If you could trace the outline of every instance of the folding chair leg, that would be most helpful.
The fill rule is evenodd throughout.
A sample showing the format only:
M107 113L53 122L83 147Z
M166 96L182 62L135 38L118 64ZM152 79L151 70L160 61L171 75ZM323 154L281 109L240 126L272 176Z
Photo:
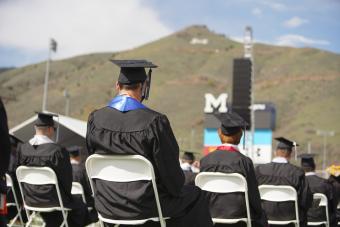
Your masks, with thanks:
M32 212L32 214L28 216L28 221L25 226L28 227L30 226L31 222L32 222L34 217L36 216L36 212L34 212L36 211Z
M65 226L68 227L67 216L68 218L68 212L66 211L62 211L62 215L64 219L61 225L59 226L61 227Z

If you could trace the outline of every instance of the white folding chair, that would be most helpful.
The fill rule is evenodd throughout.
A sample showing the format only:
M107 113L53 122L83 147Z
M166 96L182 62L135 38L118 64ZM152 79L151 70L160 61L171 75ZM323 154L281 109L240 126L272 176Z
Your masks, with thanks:
M284 202L293 201L295 204L295 217L297 217L293 220L286 220L282 221L272 220L268 220L269 225L286 225L291 223L295 224L296 227L299 227L299 220L298 201L296 189L291 186L285 185L261 185L260 184L259 189L261 200L269 201L274 202Z
M6 203L7 207L15 206L17 210L17 214L16 215L7 226L12 227L18 219L19 218L22 227L24 225L23 218L22 220L21 210L22 208L18 201L16 194L16 191L14 186L13 181L10 175L8 174L6 174L6 181L7 187L11 190L9 191L13 194L14 202L15 203Z
M67 218L68 212L70 209L64 207L59 187L57 178L55 172L51 168L47 167L35 167L19 166L16 171L18 182L24 205L28 219L26 226L30 226L31 222L32 222L34 217L41 212L45 212L60 211L62 212L63 219L64 219L61 225L68 227ZM59 206L47 207L36 207L30 206L26 204L23 190L22 183L25 183L33 185L42 185L51 184L55 186L59 202ZM29 211L33 211L31 215L29 215Z
M337 206L337 210L339 210L340 208L340 201ZM340 225L340 221L336 224Z
M76 195L81 195L82 197L83 202L86 204L86 201L83 187L82 186L79 182L72 182L72 185L71 194Z
M94 192L94 188L93 179L97 179L114 182L127 182L143 180L148 180L152 182L158 213L158 217L153 217L145 219L139 220L116 220L105 218L98 212L98 216L101 224L103 227L103 222L113 224L118 227L120 225L140 225L145 223L150 220L153 221L160 222L161 227L166 227L166 223L162 213L161 206L159 200L158 192L156 184L154 172L152 164L145 158L139 155L127 155L123 156L113 155L103 155L95 154L88 157L86 161L86 169L90 182L92 192Z
M314 193L313 195L313 199L316 200L320 200L319 207L324 207L326 214L326 219L325 221L313 222L308 222L309 227L310 226L314 226L325 225L327 227L329 227L329 220L328 205L328 201L326 195L325 195L321 193Z
M247 182L245 178L241 174L235 173L231 173L209 172L201 172L196 176L195 181L195 185L199 187L203 190L215 193L227 193L242 192L245 194L245 198L247 217L236 219L212 218L213 222L216 223L233 224L241 221L247 223L247 227L251 227L251 221L249 201L248 194Z

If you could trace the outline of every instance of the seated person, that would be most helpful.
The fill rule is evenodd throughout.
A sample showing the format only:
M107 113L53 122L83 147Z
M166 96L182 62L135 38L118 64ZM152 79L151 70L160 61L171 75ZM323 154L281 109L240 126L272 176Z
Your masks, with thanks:
M213 226L204 193L201 189L192 185L184 185L185 178L179 163L179 148L169 122L166 116L145 106L142 101L147 98L151 82L151 68L157 67L149 61L141 60L111 60L121 68L116 87L118 95L110 101L108 105L91 113L88 120L86 140L89 153L94 153L108 155L141 155L150 161L153 165L162 212L164 217L171 217L166 222L167 227L208 227ZM151 182L145 181L121 182L110 182L94 178L93 184L98 193L94 196L96 209L103 217L117 220L126 219L133 220L154 217L158 214ZM150 73L146 74L145 68L149 68ZM151 223L159 226L159 223Z
M18 201L18 202L22 207L22 200L19 186L17 180L15 171L16 169L17 151L23 142L19 139L13 135L10 135L11 153L10 157L10 161L7 173L11 176L13 183L14 188L16 192L16 197ZM14 206L10 206L9 208L8 206L7 220L10 220L14 218L17 214L17 208ZM8 188L7 196L6 201L7 199L7 203L15 203L13 192ZM26 213L23 208L21 214L24 222L28 221L27 220Z
M307 226L307 212L311 205L313 198L308 185L306 181L304 171L300 168L289 163L292 156L293 148L299 145L294 142L282 137L276 138L279 142L275 153L275 157L271 163L263 164L256 167L255 171L257 180L260 185L286 185L294 187L296 189L298 197L299 216L300 222L300 227L304 227ZM269 220L276 220L278 221L295 219L295 209L294 202L279 202L263 201L262 205L265 210ZM293 224L289 226L294 226Z
M194 185L195 183L195 178L197 174L198 171L199 173L199 169L195 163L195 157L193 153L188 151L185 151L181 159L181 167L185 176L185 184L188 185Z
M328 172L330 176L329 175L328 181L331 185L332 183L333 188L335 191L335 195L336 203L339 204L340 202L340 165L331 165L328 169L327 167L327 172ZM340 222L340 210L337 206L336 215L336 221L339 222Z
M68 215L68 220L69 226L77 226L82 227L88 225L91 221L89 220L87 207L82 200L72 196L71 192L72 182L72 169L68 152L62 147L54 142L55 127L53 117L55 115L44 113L38 113L38 117L35 123L35 128L36 134L32 139L22 145L18 151L17 156L17 166L24 166L49 167L53 169L58 179L58 182L62 199L65 207L70 208L71 210ZM56 192L54 185L32 185L23 183L22 186L23 191L27 205L43 207L50 207L59 204ZM41 215L48 227L60 226L63 219L61 212L42 212Z
M252 226L259 227L267 226L267 218L261 206L261 202L256 179L254 171L254 167L251 159L245 156L239 152L238 145L242 136L243 132L242 128L246 126L247 123L236 113L227 113L215 115L221 122L221 126L218 130L218 134L222 143L217 149L201 159L200 172L207 172L238 173L245 177L247 181L250 209L252 222ZM215 193L207 192L207 195L210 201L210 211L213 218L225 218L234 219L246 217L246 206L244 193ZM238 223L230 226L243 226L244 223ZM217 226L223 226L225 225L218 224Z
M328 201L328 209L330 222L330 226L337 226L336 217L336 210L337 204L335 196L335 191L330 183L326 180L316 175L315 171L316 165L313 157L316 156L313 154L302 154L298 156L301 158L301 168L305 171L306 180L310 188L312 194L319 193L323 194L327 197ZM308 222L318 222L326 220L326 213L324 207L319 207L319 201L314 201L318 203L313 205L308 211L307 216Z
M90 208L91 213L90 211L91 216L95 219L97 218L97 213L95 209L94 208L94 200L92 194L92 192L84 163L81 162L81 157L80 155L81 147L77 146L71 146L73 147L68 147L67 150L68 151L70 156L70 160L72 167L73 182L77 182L81 184L83 188L87 207Z

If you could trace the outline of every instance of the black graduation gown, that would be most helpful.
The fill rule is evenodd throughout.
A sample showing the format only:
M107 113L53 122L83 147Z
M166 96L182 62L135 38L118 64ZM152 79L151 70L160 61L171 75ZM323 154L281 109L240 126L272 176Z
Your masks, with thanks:
M340 176L336 177L332 175L331 175L328 180L328 181L331 185L332 183L333 189L335 192L335 203L338 204L340 200ZM340 211L338 208L336 211L336 216L337 222L340 222Z
M0 193L6 193L6 187L5 174L7 171L9 163L11 149L10 144L7 121L7 117L6 113L5 108L1 99L0 97Z
M216 150L200 160L200 172L210 172L233 173L238 173L244 176L247 180L249 200L251 214L252 224L255 227L262 227L267 225L267 218L261 206L261 202L256 179L254 171L254 167L251 159L236 151ZM212 217L217 218L237 218L246 217L246 207L244 193L213 193L207 192L210 204L209 204ZM233 226L243 226L243 223L238 223Z
M337 203L336 205L335 191L333 190L333 186L326 180L316 175L308 175L310 176L306 176L306 180L309 186L312 193L321 193L327 196L328 202L328 206L330 222L330 226L333 227L337 226L336 217L336 209ZM315 222L322 221L326 220L326 216L325 209L323 208L318 207L318 203L314 205L309 209L307 214L308 220L309 221Z
M305 174L302 169L289 163L277 163L271 162L271 163L260 165L256 167L255 171L257 179L259 185L289 185L295 188L297 192L298 196L299 214L300 222L300 226L303 227L307 226L307 210L310 208L313 197L305 178ZM262 205L266 213L269 220L287 220L295 218L295 207L293 202L275 202L263 201Z
M185 183L183 184L188 185L195 185L195 178L197 174L198 173L195 173L189 170L183 170L183 171L185 178Z
M86 139L89 153L128 155L141 155L147 158L153 165L155 173L162 211L165 217L172 217L166 226L205 227L213 226L205 199L200 189L194 186L183 186L184 182L184 176L179 163L179 148L173 133L169 122L166 116L147 108L141 109L137 109L126 112L121 112L110 107L105 107L90 114L88 122L88 126ZM95 180L95 207L100 214L105 217L115 219L141 219L158 216L151 182L140 181L125 183L118 183Z
M62 147L54 143L50 143L34 146L33 146L28 143L24 143L17 152L17 166L23 165L26 166L49 167L53 169L57 177L61 195L64 205L64 206L72 209L68 216L68 221L70 226L84 226L90 222L86 206L80 199L76 198L71 195L72 181L72 169L68 152ZM50 207L59 204L56 190L54 186L50 185L32 185L23 183L22 186L25 199L27 205L43 207ZM59 226L62 219L60 212L41 213L48 227L49 226Z
M73 178L73 182L77 182L81 184L83 188L85 196L85 199L88 207L93 207L94 205L94 201L92 195L92 193L89 181L84 164L82 163L78 163L80 164L72 164Z

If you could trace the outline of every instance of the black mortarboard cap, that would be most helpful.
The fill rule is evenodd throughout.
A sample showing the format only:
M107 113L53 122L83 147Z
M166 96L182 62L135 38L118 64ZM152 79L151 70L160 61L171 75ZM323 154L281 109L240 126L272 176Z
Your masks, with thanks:
M228 135L233 135L240 131L239 130L248 126L248 123L240 116L235 112L228 112L226 113L220 113L214 114L217 119L221 122L221 129L223 134Z
M124 84L133 84L143 82L147 79L147 75L145 71L145 68L155 68L158 66L151 62L144 60L111 60L111 63L112 62L121 68L118 80L119 83Z
M185 151L182 156L183 161L184 160L193 161L195 160L195 156L194 156L193 152L187 151Z
M36 112L38 116L38 117L35 123L35 126L45 127L47 126L54 127L54 123L53 116L58 117L58 115L50 113L38 112Z
M80 154L81 147L79 146L71 146L67 148L67 152L68 151L70 156L73 157L79 156Z
M278 143L277 148L278 149L286 150L288 151L292 151L292 148L296 146L300 146L295 141L291 141L283 137L278 137L274 139L280 142Z
M311 154L306 153L298 155L299 158L301 158L301 166L304 167L308 167L315 168L315 164L314 157L317 155L315 154Z
M24 142L15 136L10 134L9 136L10 138L10 144L13 146L17 146L19 144Z

